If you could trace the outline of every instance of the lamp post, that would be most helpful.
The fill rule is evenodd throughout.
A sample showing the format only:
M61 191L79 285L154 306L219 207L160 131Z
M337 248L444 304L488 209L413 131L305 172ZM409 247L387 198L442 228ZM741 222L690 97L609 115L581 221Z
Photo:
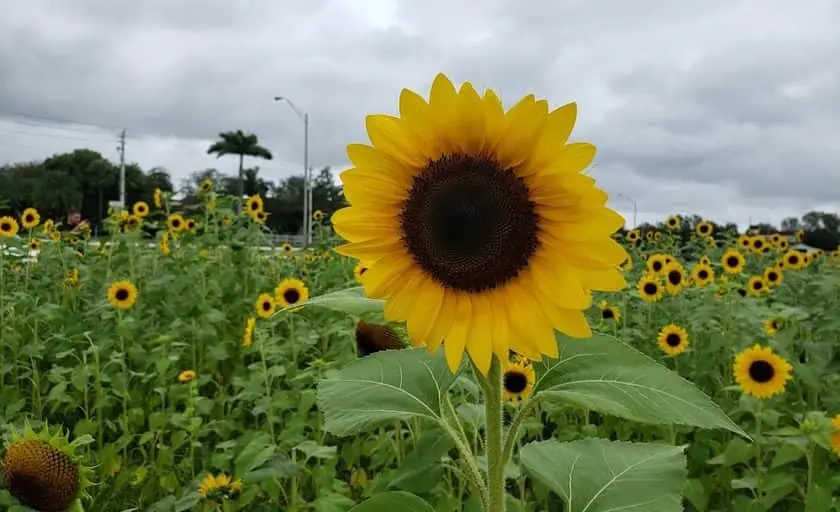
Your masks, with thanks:
M633 229L635 229L637 225L636 218L637 220L637 201L632 198L624 194L618 193L616 196L627 200L631 202L633 206Z
M303 190L303 222L302 227L305 244L310 245L312 241L312 210L311 170L309 166L309 118L308 114L297 107L297 105L288 98L283 96L275 96L273 101L285 101L290 107L304 123L303 162L304 169Z

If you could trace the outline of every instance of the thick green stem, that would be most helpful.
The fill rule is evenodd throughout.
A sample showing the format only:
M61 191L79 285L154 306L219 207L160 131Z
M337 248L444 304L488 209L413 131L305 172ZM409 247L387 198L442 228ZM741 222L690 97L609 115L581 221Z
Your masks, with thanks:
M485 395L485 418L486 450L488 481L488 495L489 501L486 512L505 512L505 469L506 461L503 454L502 423L502 411L501 388L502 384L501 367L499 361L494 357L489 371L483 383Z
M538 398L532 398L524 403L520 408L513 420L509 429L506 435L503 447L502 458L505 462L509 461L511 458L519 436L519 431L526 416L530 409L536 405Z

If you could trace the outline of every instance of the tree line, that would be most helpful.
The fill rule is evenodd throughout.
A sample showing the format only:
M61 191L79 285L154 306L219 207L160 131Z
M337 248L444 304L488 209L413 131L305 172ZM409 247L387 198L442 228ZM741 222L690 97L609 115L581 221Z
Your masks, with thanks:
M96 229L108 215L108 202L119 199L119 166L96 151L84 148L51 156L41 161L13 163L0 166L0 215L19 215L26 207L35 207L44 218L62 219L76 211ZM152 205L155 188L170 193L178 193L182 204L196 203L199 185L206 179L212 180L217 193L239 197L259 194L264 198L265 210L270 213L265 225L276 233L300 233L302 228L304 177L290 176L276 182L262 178L258 166L244 167L245 156L271 160L272 154L260 145L257 136L239 131L221 133L219 139L208 148L208 153L221 157L231 155L239 158L238 176L228 176L212 168L193 172L176 187L168 170L161 167L145 169L134 163L125 165L125 186L126 202L129 207L136 201L144 201ZM312 185L312 208L328 215L345 204L342 188L335 183L331 169L327 166L314 175Z

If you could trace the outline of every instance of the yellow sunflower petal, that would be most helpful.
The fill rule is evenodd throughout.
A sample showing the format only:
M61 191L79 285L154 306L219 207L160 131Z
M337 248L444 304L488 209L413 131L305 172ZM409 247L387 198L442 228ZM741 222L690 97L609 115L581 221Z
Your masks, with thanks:
M377 238L383 238L394 239L399 237L399 230L397 225L389 219L371 215L370 210L354 207L345 207L335 212L331 218L331 222L336 233L348 240L363 240Z
M366 129L373 146L404 165L419 168L423 166L426 162L422 152L417 150L412 137L406 131L400 119L389 115L380 114L368 116L366 120Z
M536 101L534 95L528 95L510 109L505 115L506 125L505 134L498 142L495 148L496 157L503 168L515 168L527 159L536 143L545 124L547 116L547 103L542 101Z
M446 357L450 370L454 373L459 368L470 333L470 327L472 323L472 316L471 301L469 297L465 295L457 295L456 300L455 315L458 321L453 323L452 327L446 336L443 343Z
M471 308L474 321L472 322L470 332L467 341L467 350L472 360L482 373L486 374L489 369L492 360L493 350L492 323L486 320L492 313L488 299L486 296L478 294L471 297Z
M346 151L349 159L357 169L363 169L369 172L376 172L378 178L385 180L389 180L395 185L405 189L409 187L412 181L414 170L410 166L405 166L395 159L371 146L363 144L349 144Z

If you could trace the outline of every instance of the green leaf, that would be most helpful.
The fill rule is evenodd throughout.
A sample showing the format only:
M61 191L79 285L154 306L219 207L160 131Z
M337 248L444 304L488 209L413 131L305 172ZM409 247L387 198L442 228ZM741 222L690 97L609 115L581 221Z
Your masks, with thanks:
M302 306L314 306L321 307L353 316L380 320L384 320L384 301L376 299L371 299L365 296L364 291L362 287L355 287L337 291L314 297L307 301L284 309L285 310L297 309Z
M635 349L613 337L597 334L586 340L572 339L557 333L560 359L546 359L534 365L538 375L534 390L547 401L565 403L640 422L654 424L678 424L706 428L723 428L743 436L748 437L711 399L691 383Z
M350 512L391 512L395 511L406 512L434 512L434 508L423 499L411 493L400 491L389 491L377 495L370 499L350 509Z
M563 498L570 512L642 511L647 512L682 512L681 491L684 485L687 472L684 446L676 446L642 443L613 442L603 439L592 438L568 443L549 441L531 443L522 448L519 460L527 472Z
M440 483L443 475L443 467L440 463L440 459L446 455L453 446L453 440L440 428L431 427L423 429L419 439L415 446L402 463L396 475L387 482L388 488L399 489L420 494L427 493Z
M320 382L317 391L318 408L325 414L325 430L337 435L352 435L381 422L419 417L441 422L441 400L456 378L449 370L442 350L431 356L422 348L383 351L358 360L339 372L337 376Z

